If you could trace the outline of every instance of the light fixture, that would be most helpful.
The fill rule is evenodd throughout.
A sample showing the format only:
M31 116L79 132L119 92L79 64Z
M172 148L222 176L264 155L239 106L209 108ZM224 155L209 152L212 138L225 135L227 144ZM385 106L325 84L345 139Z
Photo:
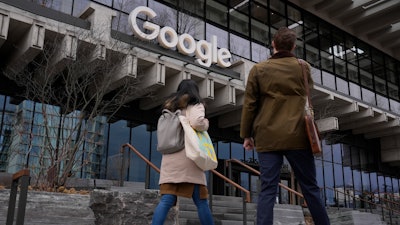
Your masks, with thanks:
M300 20L300 21L294 23L288 26L289 29L293 29L302 24L303 24L303 21Z
M388 0L380 0L378 1L377 1L373 3L367 4L362 6L363 9L366 10L370 8L374 7Z

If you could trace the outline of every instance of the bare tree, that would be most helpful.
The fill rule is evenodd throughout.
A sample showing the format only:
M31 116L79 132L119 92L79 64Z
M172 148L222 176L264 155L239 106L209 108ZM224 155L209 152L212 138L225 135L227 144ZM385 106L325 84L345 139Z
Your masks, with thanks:
M44 188L61 186L65 184L67 178L80 173L85 177L94 177L99 171L99 163L104 147L103 138L104 126L107 122L106 118L112 118L117 111L125 104L129 95L136 92L136 80L132 79L124 80L114 87L115 76L126 59L126 55L119 52L117 43L111 49L99 44L92 44L82 41L82 37L78 38L76 59L65 59L58 61L54 61L64 51L62 37L55 37L46 37L45 44L42 52L22 70L16 73L11 70L7 70L6 75L14 80L16 84L24 90L18 97L36 102L31 110L33 116L25 116L29 111L17 115L10 143L13 147L11 153L11 158L25 155L25 164L31 168L35 178L35 186ZM22 102L18 107L24 107Z

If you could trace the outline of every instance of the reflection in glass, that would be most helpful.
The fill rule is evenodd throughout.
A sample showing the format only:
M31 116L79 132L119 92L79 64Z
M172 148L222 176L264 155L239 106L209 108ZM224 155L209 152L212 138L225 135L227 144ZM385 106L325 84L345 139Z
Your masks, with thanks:
M227 13L228 11L226 6L217 2L218 1L211 0L207 0L206 3L206 19L208 19L210 21L226 27L227 25L228 18Z
M247 40L243 38L233 34L230 34L230 50L232 54L235 54L245 58L250 59L250 42Z
M229 28L242 34L248 36L249 34L249 16L246 15L240 12L233 9L230 9L229 12Z

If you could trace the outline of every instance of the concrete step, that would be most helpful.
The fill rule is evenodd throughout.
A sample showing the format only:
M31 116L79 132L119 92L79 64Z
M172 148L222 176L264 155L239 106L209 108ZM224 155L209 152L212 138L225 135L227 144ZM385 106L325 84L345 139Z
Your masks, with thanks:
M213 195L212 208L213 214L216 224L243 225L243 207L242 198L238 197L224 196L219 196ZM304 219L304 215L301 207L293 205L283 205L277 204L274 208L274 224L296 225L305 224ZM200 225L196 207L192 201L192 199L186 198L179 198L179 211L180 225ZM246 203L246 219L248 225L255 225L256 211L257 204L253 203Z

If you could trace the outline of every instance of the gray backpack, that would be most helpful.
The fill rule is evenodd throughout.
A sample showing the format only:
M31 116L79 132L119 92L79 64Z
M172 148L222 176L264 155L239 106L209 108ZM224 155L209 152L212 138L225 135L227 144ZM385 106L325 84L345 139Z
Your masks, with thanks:
M158 142L157 147L157 151L163 154L169 154L174 153L180 151L184 149L184 133L183 128L179 119L179 115L181 114L181 110L179 110L172 112L167 109L163 109L162 113L158 120L157 129L157 140Z

